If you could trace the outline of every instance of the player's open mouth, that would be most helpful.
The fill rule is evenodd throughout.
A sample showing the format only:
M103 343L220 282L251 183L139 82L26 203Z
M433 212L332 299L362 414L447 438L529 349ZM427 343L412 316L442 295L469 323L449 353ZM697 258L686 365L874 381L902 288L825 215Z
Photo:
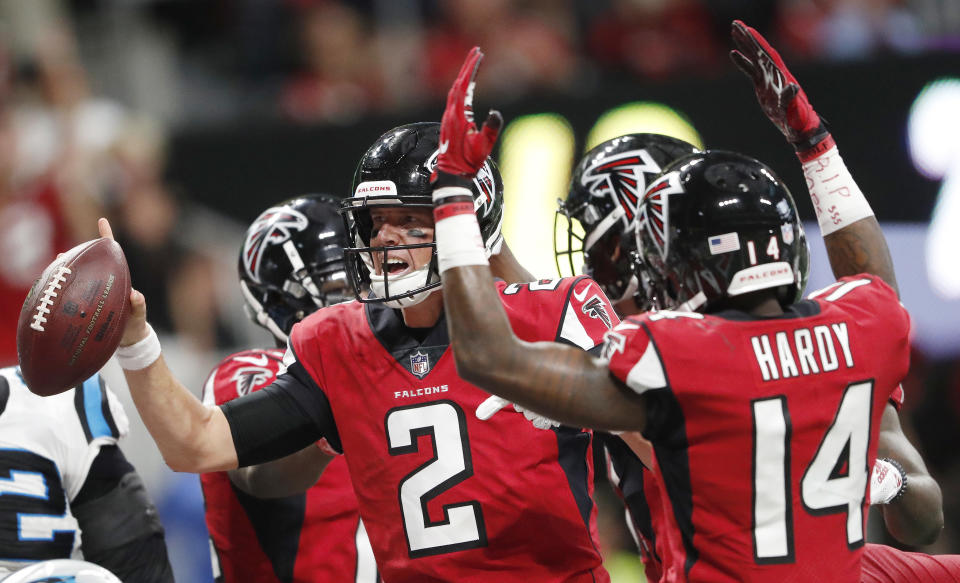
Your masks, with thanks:
M407 271L409 267L408 263L400 259L393 257L387 259L387 273L391 275L398 275L403 273Z

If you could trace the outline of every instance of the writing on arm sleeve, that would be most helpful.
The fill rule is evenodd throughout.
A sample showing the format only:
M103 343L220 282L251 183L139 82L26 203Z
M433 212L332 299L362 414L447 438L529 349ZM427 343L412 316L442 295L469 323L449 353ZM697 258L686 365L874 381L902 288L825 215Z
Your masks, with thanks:
M285 358L286 368L271 385L261 390L220 405L229 423L240 466L255 465L291 454L322 438L326 438L327 442L338 452L343 451L329 403L322 389L296 359L291 348Z

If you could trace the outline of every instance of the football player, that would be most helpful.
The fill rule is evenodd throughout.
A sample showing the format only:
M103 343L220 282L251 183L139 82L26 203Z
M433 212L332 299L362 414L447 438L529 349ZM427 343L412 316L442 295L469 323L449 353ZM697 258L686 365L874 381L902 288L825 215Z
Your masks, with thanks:
M694 146L676 138L656 134L640 133L621 136L603 142L585 154L574 169L567 197L560 204L555 216L555 255L559 273L576 274L578 260L582 259L582 271L594 279L612 302L619 317L640 313L648 304L638 280L637 259L633 230L636 226L636 212L646 187L670 163L697 150ZM627 525L640 551L648 581L658 581L661 576L661 559L656 548L655 524L661 529L660 492L648 469L652 466L652 447L638 434L624 433L619 436L598 432L597 437L606 449L609 477L627 510Z
M226 583L258 582L340 582L377 583L378 577L368 538L360 520L357 502L344 460L322 442L276 462L239 470L201 474L206 520L214 552L213 563L215 579ZM347 235L338 212L339 200L327 195L304 195L273 205L258 216L248 228L239 252L238 273L247 313L251 320L272 333L276 348L243 350L224 359L210 374L203 390L203 403L214 407L270 385L276 378L291 327L317 309L352 298L342 257Z
M17 366L0 369L0 551L0 577L40 561L83 558L108 569L127 581L170 583L174 580L166 549L163 530L154 507L139 476L118 447L118 440L128 432L128 421L120 403L98 373L71 390L43 398L29 391Z
M655 444L655 477L666 495L664 577L667 581L755 581L796 580L830 564L832 581L859 581L868 491L884 407L909 367L909 319L893 288L873 273L892 273L888 256L859 256L857 266L868 273L846 277L802 302L809 253L791 194L767 165L733 152L707 151L679 159L648 187L638 209L637 248L644 263L642 284L659 311L629 318L608 333L601 358L593 358L556 343L532 342L515 336L493 292L474 217L465 211L465 187L495 140L499 123L493 115L479 132L461 105L473 97L472 77L482 55L475 48L450 94L444 117L434 194L438 250L447 320L459 373L489 391L559 421L596 429L640 431ZM859 204L842 209L834 216L837 227L872 235L880 229Z
M896 289L895 277L884 237L864 200L859 208L850 204L863 197L844 164L833 139L778 53L757 31L740 21L732 23L732 38L736 47L731 53L732 61L752 80L759 103L768 117L797 151L821 226L834 274L840 276L858 271L880 275ZM876 463L871 474L870 503L880 505L888 531L903 544L924 545L934 543L943 525L942 495L938 485L928 472L922 458L903 433L897 412L904 401L902 389L898 388L891 396L882 416ZM872 582L891 581L960 581L960 556L907 553L887 546L868 544L864 554L861 580Z
M591 434L568 426L548 431L537 430L519 411L510 410L482 421L474 411L489 395L460 379L449 350L436 252L429 176L446 144L439 144L439 124L409 124L386 133L364 154L356 174L354 196L344 200L342 210L348 225L347 270L358 300L320 309L292 327L282 372L270 386L213 408L202 405L170 372L146 321L143 294L131 293L131 315L117 354L140 412L169 465L180 472L223 470L279 458L324 438L335 451L343 452L381 575L390 583L461 580L517 582L542 581L609 582L596 542L596 509L592 501ZM607 298L588 277L489 285L509 312L517 333L530 340L562 341L580 351L595 349L606 331L618 322ZM482 225L484 256L502 257L502 185L491 161L484 159L469 186L471 211ZM370 297L358 293L363 275L370 277ZM100 221L103 236L110 236L109 223Z

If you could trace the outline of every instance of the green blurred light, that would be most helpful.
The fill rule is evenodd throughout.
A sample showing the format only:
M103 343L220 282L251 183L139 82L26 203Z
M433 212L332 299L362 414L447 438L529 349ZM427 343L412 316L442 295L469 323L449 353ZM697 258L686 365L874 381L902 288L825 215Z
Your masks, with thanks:
M699 148L703 148L702 138L685 116L665 104L654 102L633 102L611 109L600 116L588 135L585 146L586 151L607 140L630 133L657 133L683 140Z
M505 189L504 236L511 249L521 264L537 277L553 277L557 275L553 252L554 211L557 207L557 199L565 196L575 149L575 141L572 128L565 118L557 114L545 113L520 117L509 124L503 132L499 161Z

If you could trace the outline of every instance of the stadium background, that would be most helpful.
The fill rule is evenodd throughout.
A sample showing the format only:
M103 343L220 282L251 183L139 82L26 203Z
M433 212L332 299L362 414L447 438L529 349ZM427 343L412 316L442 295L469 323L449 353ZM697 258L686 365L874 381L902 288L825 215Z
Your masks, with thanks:
M507 191L507 237L520 259L537 275L553 276L552 242L555 200L564 195L571 165L587 146L628 131L660 131L711 147L733 149L759 157L779 171L794 193L805 219L814 219L797 161L754 102L751 86L727 60L729 20L740 17L770 37L831 127L851 171L871 201L891 243L904 301L914 317L914 356L903 420L944 490L947 529L930 552L960 552L960 509L954 493L960 484L960 460L953 450L960 437L960 228L960 78L960 3L948 0L266 0L0 0L3 108L0 149L0 288L6 295L2 334L9 339L27 285L59 249L95 235L94 217L110 216L129 258L134 284L147 294L151 317L174 369L196 391L218 359L239 347L266 344L268 336L243 318L235 274L236 255L245 226L268 204L305 191L347 195L356 161L378 135L397 124L439 119L446 90L469 46L480 43L488 55L478 81L477 108L499 107L507 121L498 156ZM114 364L107 371L135 424L125 448L159 502L179 582L208 582L209 564L197 477L169 472L142 427ZM636 580L618 503L601 488L602 528L617 582ZM815 222L808 229L814 255L811 287L831 280ZM4 365L16 358L7 348Z

